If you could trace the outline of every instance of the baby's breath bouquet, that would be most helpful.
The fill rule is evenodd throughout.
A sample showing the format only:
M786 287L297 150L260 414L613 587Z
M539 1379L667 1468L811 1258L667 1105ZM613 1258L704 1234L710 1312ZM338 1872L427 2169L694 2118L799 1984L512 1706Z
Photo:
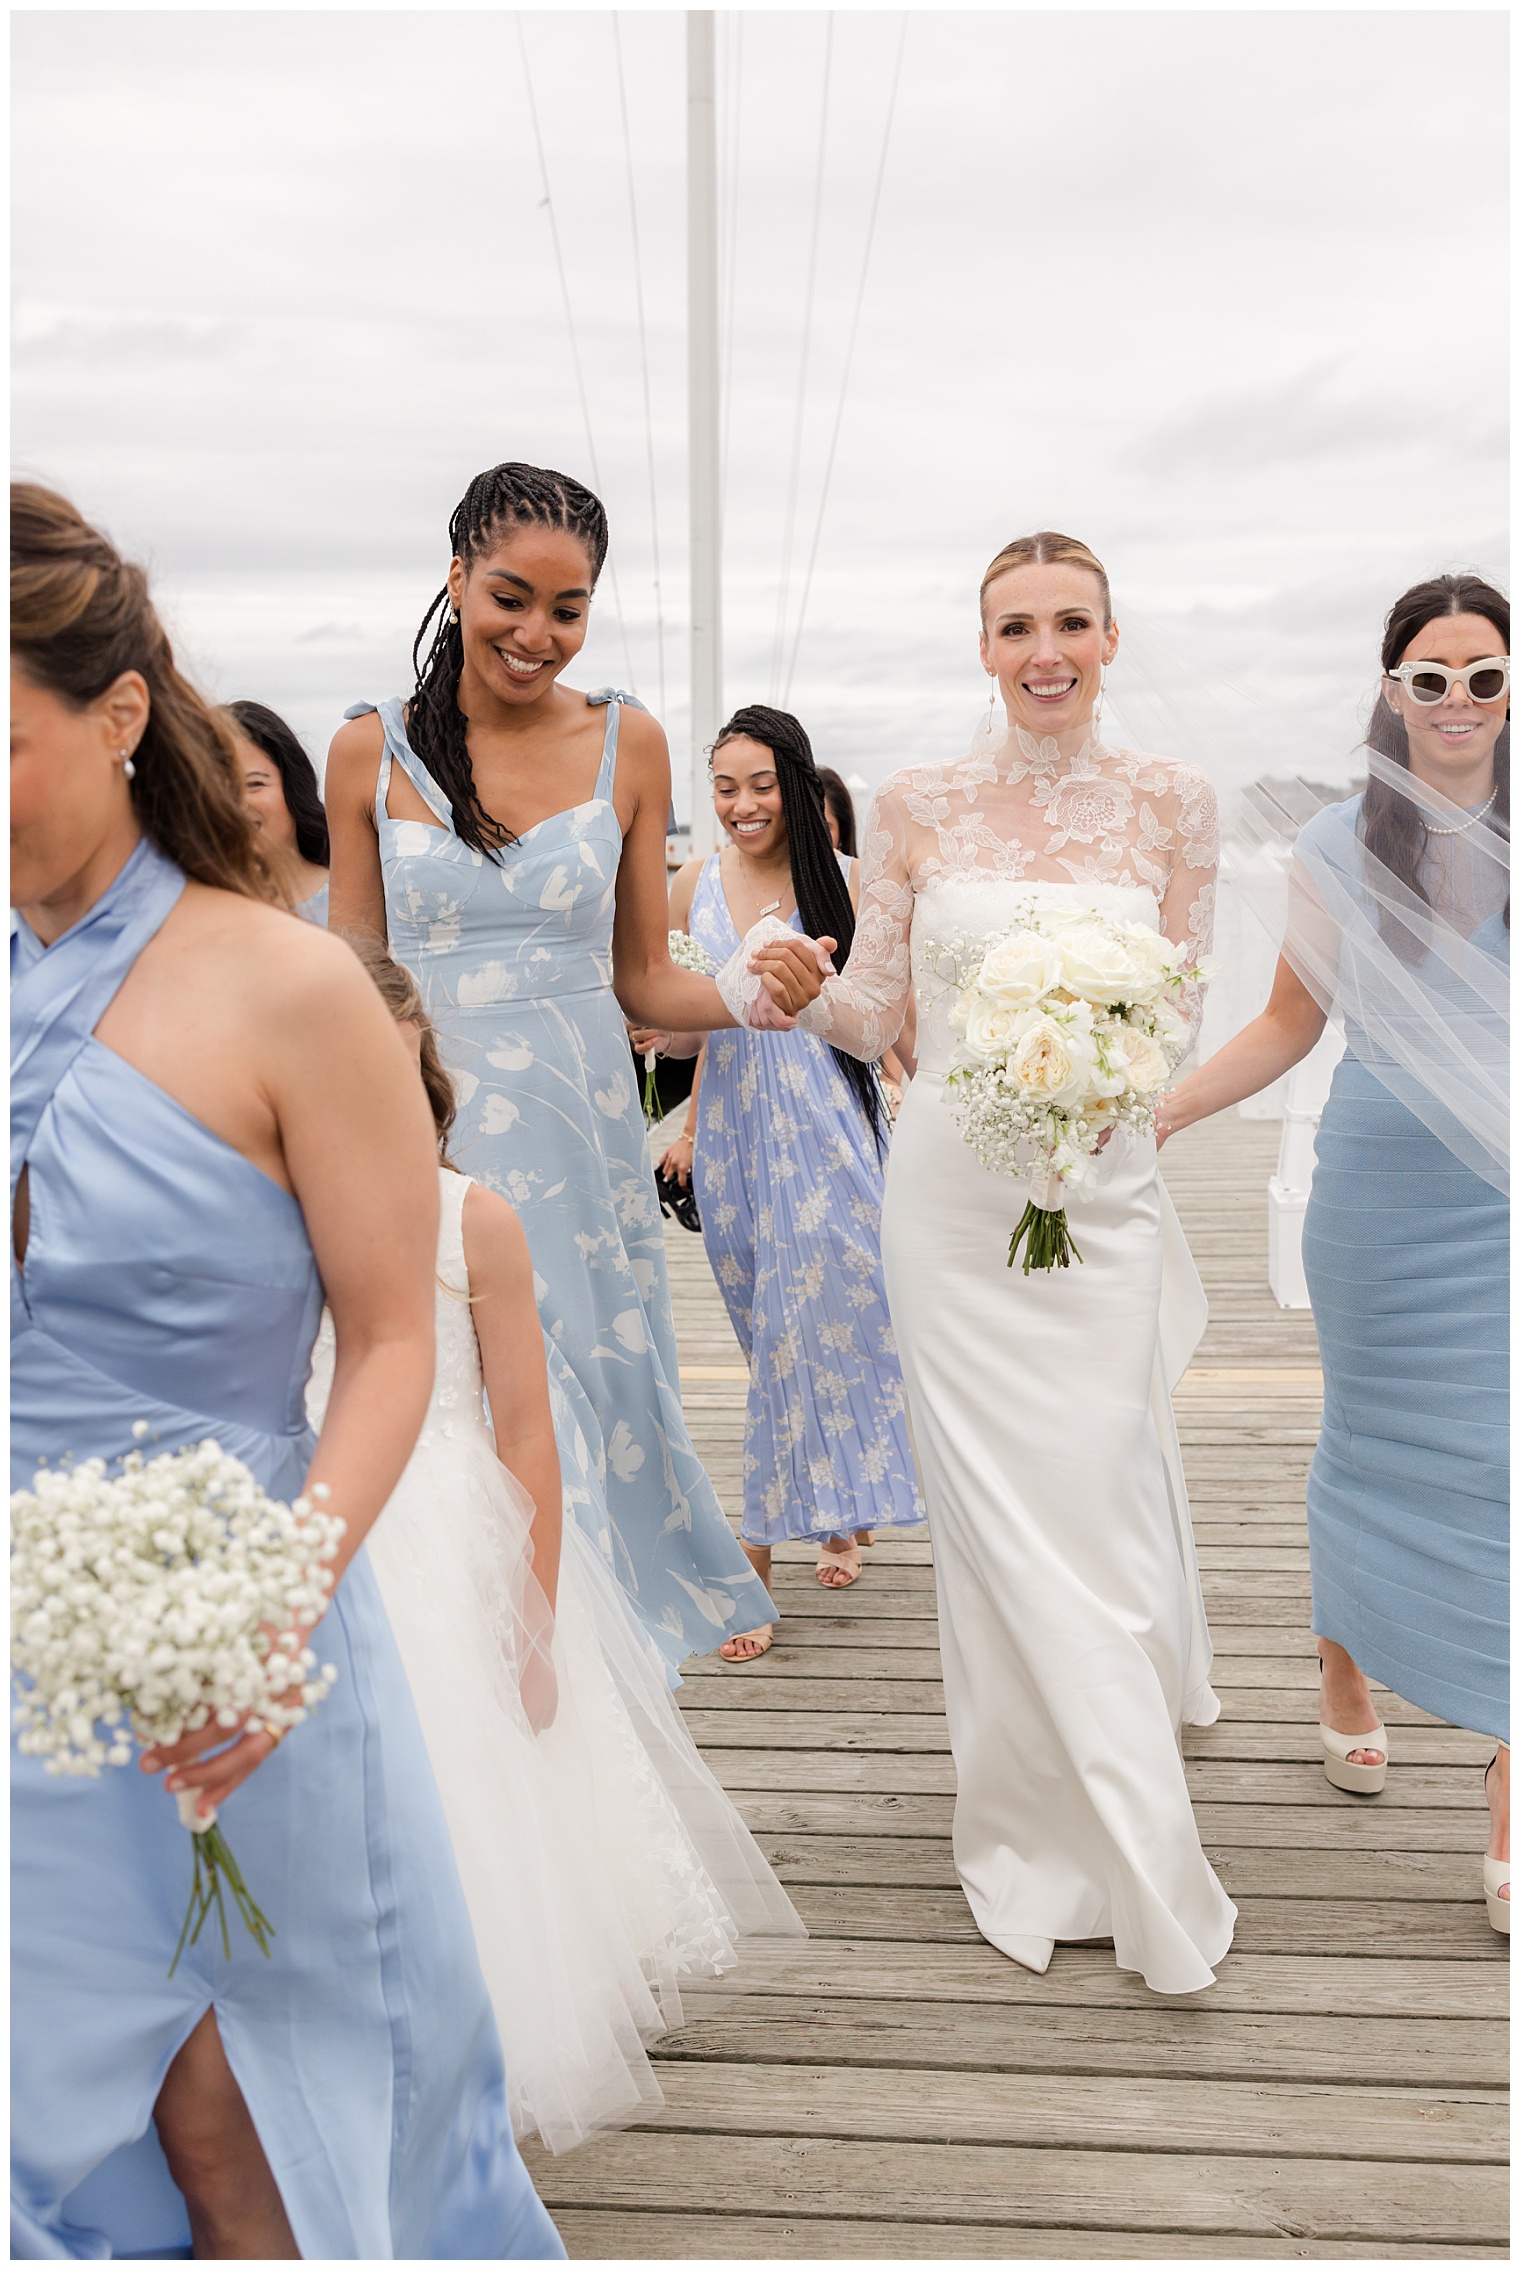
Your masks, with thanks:
M1031 1179L1034 1192L1010 1240L1008 1266L1024 1248L1023 1272L1063 1267L1083 1258L1071 1238L1064 1203L1068 1189L1079 1193L1095 1181L1097 1148L1106 1131L1122 1127L1150 1133L1160 1092L1188 1046L1189 1026L1176 1005L1186 986L1204 975L1195 958L1153 929L1087 909L1066 911L1032 900L1013 925L974 951L958 956L959 993L950 1017L960 1041L945 1084L966 1142L990 1170Z
M671 929L668 934L669 958L676 966L701 976L714 976L719 966L695 937L686 931ZM664 1116L658 1095L657 1076L658 1057L651 1047L645 1054L645 1083L643 1105L646 1123L653 1124Z
M37 1470L33 1488L12 1494L11 1626L19 1747L56 1775L98 1777L102 1766L130 1763L131 1740L164 1748L213 1723L230 1734L243 1722L281 1736L327 1693L337 1674L331 1665L319 1667L303 1636L327 1606L343 1522L313 1503L325 1486L288 1506L265 1495L246 1466L210 1439L151 1459L131 1451L112 1475L101 1458ZM253 1900L215 1815L199 1816L197 1791L178 1795L180 1819L192 1835L194 1883L172 1970L216 1907L225 1951L230 1954L223 1882L262 1953L273 1928Z

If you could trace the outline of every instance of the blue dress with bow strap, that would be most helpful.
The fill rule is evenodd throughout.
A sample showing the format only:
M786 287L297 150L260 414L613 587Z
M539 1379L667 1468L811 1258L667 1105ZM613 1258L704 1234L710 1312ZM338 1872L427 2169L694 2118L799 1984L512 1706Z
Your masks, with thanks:
M153 2106L171 2060L210 2007L306 2259L561 2257L564 2252L513 2146L501 2050L426 1749L374 1579L361 1549L312 1640L340 1675L330 1697L223 1806L227 1834L276 1933L268 1960L241 1934L226 1959L211 1928L168 1976L189 1888L192 1854L172 1796L134 1764L91 1779L56 1779L33 1757L13 1758L13 2253L24 2259L188 2255L189 2222L153 2129ZM41 1460L121 1457L143 1421L149 1450L172 1450L213 1435L281 1499L298 1493L313 1449L302 1397L323 1294L299 1204L100 1039L93 1027L183 891L183 875L145 840L89 914L46 950L19 918L12 934L12 1205L25 1166L30 1220L24 1261L12 1271L13 1486L26 1487Z
M743 1555L692 1445L682 1412L662 1224L623 1017L612 989L612 933L623 836L613 798L620 711L629 696L608 691L586 697L608 711L601 766L590 800L528 828L493 860L463 842L453 828L449 801L408 744L400 699L378 706L384 737L375 801L390 948L417 978L459 1098L450 1154L461 1170L505 1196L519 1213L530 1247L543 1326L566 1365L573 1397L557 1430L567 1472L575 1460L571 1432L589 1449L600 1487L580 1494L576 1508L671 1665L771 1619L771 1601ZM400 767L437 824L390 817L386 800L393 767Z

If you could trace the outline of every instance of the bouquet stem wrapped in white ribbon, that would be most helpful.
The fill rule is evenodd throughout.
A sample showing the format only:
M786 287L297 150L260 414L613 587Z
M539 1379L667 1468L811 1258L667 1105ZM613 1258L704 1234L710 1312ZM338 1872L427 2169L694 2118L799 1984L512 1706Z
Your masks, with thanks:
M1088 909L1060 910L1033 900L1012 926L975 950L952 950L959 990L950 1018L959 1042L945 1085L966 1142L989 1170L1030 1179L1031 1196L1009 1242L1008 1267L1023 1253L1023 1273L1067 1267L1083 1258L1071 1237L1064 1201L1093 1184L1100 1142L1114 1128L1151 1132L1159 1094L1188 1046L1190 1025L1174 1004L1204 973L1185 951L1151 929Z
M113 1476L101 1459L39 1470L33 1488L12 1494L12 1653L20 1750L43 1758L53 1775L98 1777L102 1766L130 1763L131 1741L164 1748L213 1723L229 1737L245 1724L281 1736L328 1692L337 1673L318 1664L303 1636L327 1607L343 1522L302 1497L289 1506L267 1497L245 1465L211 1440L148 1460L129 1452ZM223 1887L264 1955L273 1928L253 1899L214 1812L200 1815L198 1791L178 1794L179 1819L192 1835L193 1886L170 1976L215 1909L225 1953L231 1952Z

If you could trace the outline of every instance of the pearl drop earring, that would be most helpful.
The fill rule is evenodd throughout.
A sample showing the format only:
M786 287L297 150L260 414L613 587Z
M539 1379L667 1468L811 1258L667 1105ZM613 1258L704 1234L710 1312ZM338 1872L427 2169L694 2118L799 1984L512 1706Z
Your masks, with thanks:
M450 625L458 625L460 618L459 613L456 607L451 603L448 614L448 620Z
M130 782L136 775L136 768L131 753L124 748L120 753L124 778Z

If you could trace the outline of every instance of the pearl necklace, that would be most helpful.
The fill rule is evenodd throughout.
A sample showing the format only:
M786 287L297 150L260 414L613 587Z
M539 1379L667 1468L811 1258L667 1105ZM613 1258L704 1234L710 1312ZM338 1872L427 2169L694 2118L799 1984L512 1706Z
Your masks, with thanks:
M1497 782L1489 797L1483 805L1467 817L1463 822L1448 826L1439 825L1426 819L1424 824L1429 834L1445 837L1450 837L1466 832L1485 817L1496 801Z

